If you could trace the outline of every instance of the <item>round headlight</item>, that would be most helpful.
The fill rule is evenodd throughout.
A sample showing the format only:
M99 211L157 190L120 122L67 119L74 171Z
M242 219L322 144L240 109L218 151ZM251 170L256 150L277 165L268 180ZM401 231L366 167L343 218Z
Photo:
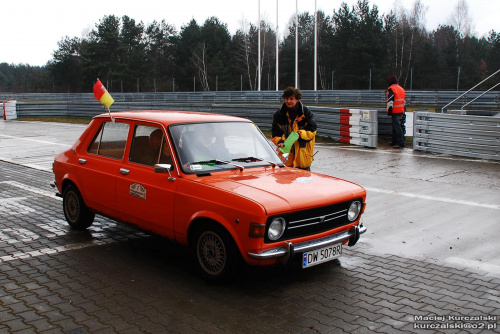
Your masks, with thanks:
M348 214L347 214L349 221L355 221L358 217L360 213L361 208L361 204L359 201L356 201L352 202L348 211Z
M282 236L285 231L286 223L284 219L280 217L276 218L270 223L268 231L268 238L273 241L277 240Z

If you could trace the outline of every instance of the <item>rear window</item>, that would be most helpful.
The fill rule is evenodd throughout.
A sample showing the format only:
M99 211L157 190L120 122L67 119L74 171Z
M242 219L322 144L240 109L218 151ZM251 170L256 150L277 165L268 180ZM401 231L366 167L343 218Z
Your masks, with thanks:
M128 136L129 126L127 123L109 122L104 122L101 126L98 132L94 138L88 149L88 153L95 154L117 159L122 159L125 151L126 141Z

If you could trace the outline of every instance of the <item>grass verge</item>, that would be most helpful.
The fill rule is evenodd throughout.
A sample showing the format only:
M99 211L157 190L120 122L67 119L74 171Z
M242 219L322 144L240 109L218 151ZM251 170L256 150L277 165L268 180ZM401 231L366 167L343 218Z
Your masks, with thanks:
M78 124L88 124L91 120L93 118L82 117L60 116L21 116L23 117L19 117L15 120L20 121L29 121L52 122L67 123Z

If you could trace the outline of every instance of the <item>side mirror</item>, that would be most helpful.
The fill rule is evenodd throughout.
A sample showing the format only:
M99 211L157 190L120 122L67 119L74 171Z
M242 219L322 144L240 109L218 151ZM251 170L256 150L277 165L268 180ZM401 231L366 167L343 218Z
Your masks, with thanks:
M171 165L169 164L155 164L154 167L154 172L157 173L165 173L167 172L169 176L168 179L171 181L175 181L176 179L174 176L173 178L170 171Z

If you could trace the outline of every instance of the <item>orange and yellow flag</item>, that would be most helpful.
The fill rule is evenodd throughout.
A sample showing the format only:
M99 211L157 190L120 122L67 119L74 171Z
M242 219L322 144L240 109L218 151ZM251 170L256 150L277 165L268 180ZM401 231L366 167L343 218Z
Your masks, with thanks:
M102 83L98 78L97 81L94 86L93 89L95 99L99 101L109 109L109 108L114 102L114 100L108 92Z

